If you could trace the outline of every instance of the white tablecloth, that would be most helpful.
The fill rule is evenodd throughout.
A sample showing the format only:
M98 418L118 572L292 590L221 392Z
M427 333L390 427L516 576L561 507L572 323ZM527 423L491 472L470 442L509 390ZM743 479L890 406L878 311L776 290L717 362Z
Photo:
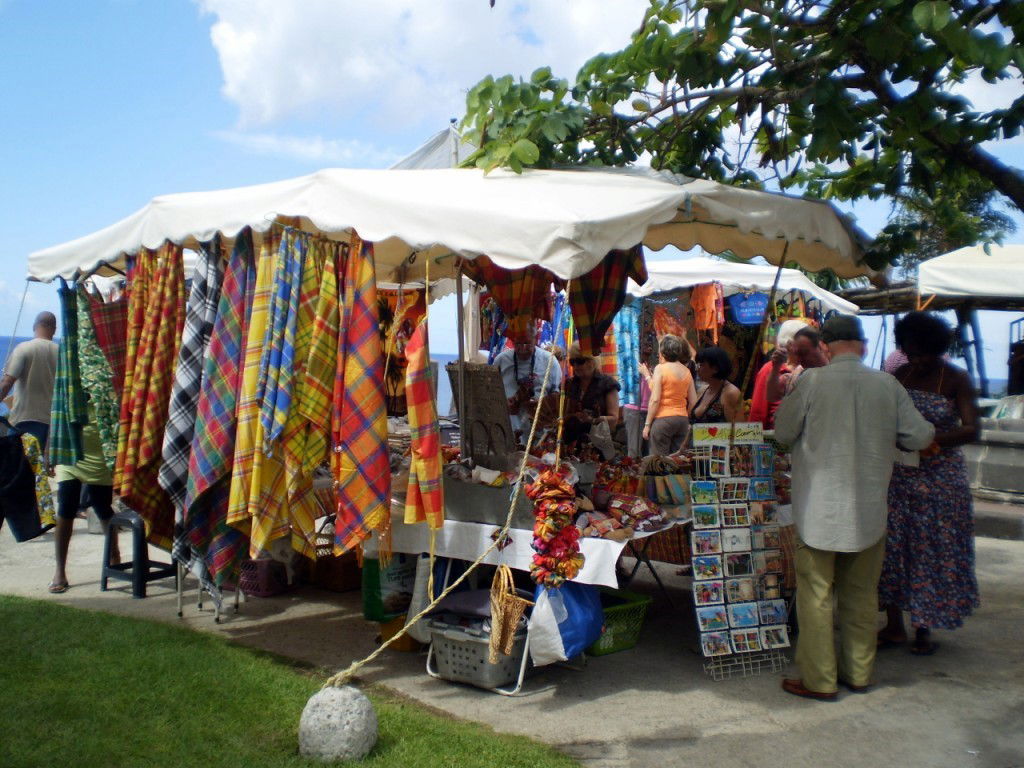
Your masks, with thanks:
M491 534L499 527L492 524L446 521L444 527L436 533L435 552L437 556L473 561L492 544ZM581 550L585 557L584 567L574 581L589 584L598 584L614 588L618 586L615 565L626 543L596 538L581 538ZM503 551L493 550L483 561L488 564L505 564L514 569L528 571L534 552L531 545L532 531L521 529L509 529L510 543ZM429 552L429 529L425 524L405 525L401 517L392 516L392 549L396 552L412 554ZM636 533L633 539L641 539L654 533ZM686 521L673 521L672 526Z

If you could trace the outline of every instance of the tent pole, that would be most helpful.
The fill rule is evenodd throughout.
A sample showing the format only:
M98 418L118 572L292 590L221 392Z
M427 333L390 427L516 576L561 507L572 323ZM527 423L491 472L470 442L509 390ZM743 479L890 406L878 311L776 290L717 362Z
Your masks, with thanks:
M980 324L977 309L970 307L969 319L972 333L972 341L974 346L975 358L978 373L980 389L980 393L982 397L989 397L989 383L987 377L981 340Z
M465 396L465 364L466 360L465 337L464 301L463 290L463 266L460 258L457 267L456 283L457 287L457 326L459 359L458 382L458 412L460 443L460 458L466 459L466 432L464 415L466 411Z
M741 394L741 402L746 402L746 394L764 337L768 320L772 312L778 286L784 266L789 243L787 241L784 247L769 295L764 314L758 332L757 338L749 359L740 390ZM747 409L744 405L744 419L748 414Z
M968 373L972 381L978 381L979 385L978 376L975 363L976 349L972 348L972 345L967 343L967 338L966 329L968 325L968 316L970 311L966 305L961 305L956 308L957 325L956 330L956 338L968 369Z

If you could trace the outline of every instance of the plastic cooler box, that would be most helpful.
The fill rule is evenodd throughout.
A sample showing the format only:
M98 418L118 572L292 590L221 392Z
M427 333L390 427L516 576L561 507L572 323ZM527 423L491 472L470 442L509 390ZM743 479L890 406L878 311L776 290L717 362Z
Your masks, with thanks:
M517 630L511 655L506 656L499 653L497 664L492 664L488 661L489 649L489 633L473 628L450 624L438 619L433 619L428 623L433 649L434 662L438 676L451 681L465 683L486 689L493 689L509 684L517 679L525 651L527 635L525 628Z

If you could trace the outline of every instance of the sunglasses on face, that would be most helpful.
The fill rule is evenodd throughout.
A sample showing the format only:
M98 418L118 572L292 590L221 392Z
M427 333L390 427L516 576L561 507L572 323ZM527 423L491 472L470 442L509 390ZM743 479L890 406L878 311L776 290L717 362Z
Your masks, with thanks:
M569 359L570 364L576 367L580 366L586 363L590 360L589 358L579 357Z

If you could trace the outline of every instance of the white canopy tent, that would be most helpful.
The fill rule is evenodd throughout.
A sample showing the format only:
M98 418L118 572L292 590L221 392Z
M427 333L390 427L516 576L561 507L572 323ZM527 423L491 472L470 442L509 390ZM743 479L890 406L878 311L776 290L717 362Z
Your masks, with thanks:
M457 129L453 120L446 129L436 133L411 153L389 167L393 170L410 170L452 168L458 167L476 151L477 147L464 139Z
M640 298L704 283L714 282L721 283L725 296L752 291L769 293L774 283L777 267L753 264L741 264L702 257L668 261L648 261L649 279L642 287L630 280L627 290L629 296ZM803 292L807 297L819 300L824 311L835 311L845 314L855 314L859 311L856 305L816 285L797 269L783 269L778 284L778 292L783 293L794 290Z
M934 295L980 298L1003 297L1024 297L1024 244L1002 245L991 244L987 253L983 245L965 247L920 263L918 274L918 293L923 297Z
M347 239L352 228L375 245L379 279L401 281L423 278L424 255L432 259L431 279L455 273L453 254L472 258L486 253L499 266L515 269L538 263L566 280L590 272L610 250L628 248L640 242L656 250L670 244L686 249L699 245L715 253L727 249L746 259L761 255L771 262L794 261L811 270L830 268L843 277L875 274L862 261L868 237L828 203L732 187L713 182L640 169L529 170L521 174L498 170L486 175L477 169L400 170L326 169L307 176L249 187L161 196L128 217L90 235L30 254L28 278L46 281L103 271L104 265L123 266L126 255L170 241L191 248L219 233L230 239L247 226L258 236L282 218L333 239Z

